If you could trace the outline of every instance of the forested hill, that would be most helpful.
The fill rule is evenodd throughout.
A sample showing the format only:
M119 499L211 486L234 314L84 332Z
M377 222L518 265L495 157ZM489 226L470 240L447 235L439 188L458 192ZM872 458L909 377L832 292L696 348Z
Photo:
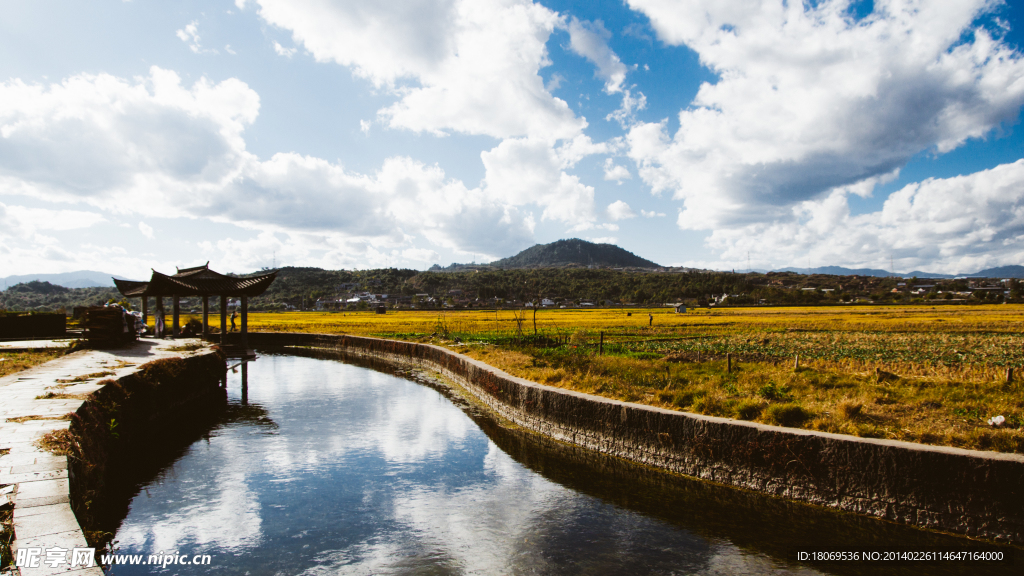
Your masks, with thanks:
M640 257L615 245L609 244L597 244L575 238L546 244L538 244L521 252L517 255L492 262L491 266L499 268L556 267L574 265L631 268L660 268L658 264Z

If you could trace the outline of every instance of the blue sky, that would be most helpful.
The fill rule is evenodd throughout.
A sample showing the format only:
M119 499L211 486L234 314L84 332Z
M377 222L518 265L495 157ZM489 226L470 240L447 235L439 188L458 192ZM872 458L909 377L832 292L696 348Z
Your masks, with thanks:
M1021 7L983 0L785 3L780 1L638 0L581 3L514 0L409 0L373 4L326 0L0 2L5 17L0 23L0 266L8 275L96 269L133 278L208 261L219 271L245 272L277 264L331 268L428 267L435 263L490 261L537 243L572 237L615 243L661 264L728 269L837 265L945 272L966 272L1024 261L1024 144L1018 123L1024 96Z

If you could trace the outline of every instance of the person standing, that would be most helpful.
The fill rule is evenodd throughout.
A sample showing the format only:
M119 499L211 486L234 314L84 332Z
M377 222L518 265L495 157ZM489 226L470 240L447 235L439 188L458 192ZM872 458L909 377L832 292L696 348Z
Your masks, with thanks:
M232 313L230 318L231 324L230 332L234 332L236 328L236 324L237 310L234 310Z
M649 312L649 327L652 327L653 325L653 314L650 314Z

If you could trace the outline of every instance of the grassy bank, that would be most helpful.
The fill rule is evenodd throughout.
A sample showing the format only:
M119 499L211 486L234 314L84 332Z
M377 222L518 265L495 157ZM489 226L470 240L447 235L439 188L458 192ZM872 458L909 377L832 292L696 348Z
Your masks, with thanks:
M1024 315L1024 305L985 306L862 306L806 308L725 308L677 314L670 309L541 309L534 318L534 311L390 311L383 316L367 312L252 314L249 320L251 330L344 333L426 341L446 345L529 380L619 399L686 411L866 437L885 438L977 449L1024 453ZM1002 426L989 425L990 417L1003 416ZM1007 368L1017 371L1013 382L1006 383ZM733 359L733 370L726 371L726 354Z
M34 350L23 352L5 352L0 349L0 377L2 377L22 371L60 357L68 353L68 349L64 348L56 348L54 349L46 349Z

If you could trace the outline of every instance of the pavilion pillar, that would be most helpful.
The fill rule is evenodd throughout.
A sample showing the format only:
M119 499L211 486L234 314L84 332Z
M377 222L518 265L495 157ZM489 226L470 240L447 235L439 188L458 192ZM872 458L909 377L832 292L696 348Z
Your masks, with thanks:
M204 295L202 300L203 306L203 318L202 337L204 341L208 338L208 334L209 332L208 328L209 302L209 297Z
M244 354L248 350L247 341L247 317L248 297L244 295L241 298L241 305L242 309L241 316L241 345Z
M148 330L148 296L142 295L142 322L145 329Z
M180 308L180 297L176 295L173 298L173 320L172 335L175 339L179 336L180 332L179 328Z
M163 296L156 296L156 315L154 327L154 334L159 338L163 338L166 334L166 326L163 324L165 319ZM160 326L156 326L159 322Z
M227 340L226 336L227 330L227 318L226 314L227 306L227 297L224 295L220 295L220 344L223 346L227 344Z

